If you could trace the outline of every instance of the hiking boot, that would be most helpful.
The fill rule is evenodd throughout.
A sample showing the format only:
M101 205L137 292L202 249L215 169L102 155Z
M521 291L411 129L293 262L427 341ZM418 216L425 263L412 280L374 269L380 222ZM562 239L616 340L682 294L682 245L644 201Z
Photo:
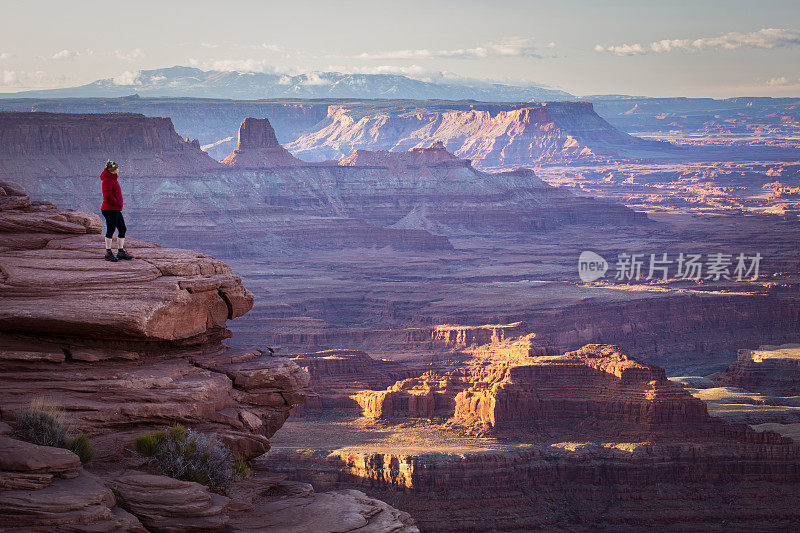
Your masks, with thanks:
M123 249L119 249L117 255L117 259L126 260L131 260L134 258Z
M107 261L113 262L117 262L118 261L117 257L115 257L112 251L107 249L104 259Z

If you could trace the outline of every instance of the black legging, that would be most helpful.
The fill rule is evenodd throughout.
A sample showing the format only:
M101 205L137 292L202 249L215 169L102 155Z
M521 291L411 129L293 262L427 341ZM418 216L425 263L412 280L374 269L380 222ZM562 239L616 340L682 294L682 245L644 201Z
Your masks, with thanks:
M118 231L118 237L124 238L126 234L126 227L122 211L118 210L101 210L102 213L106 220L107 229L106 234L106 238L112 238L116 228Z

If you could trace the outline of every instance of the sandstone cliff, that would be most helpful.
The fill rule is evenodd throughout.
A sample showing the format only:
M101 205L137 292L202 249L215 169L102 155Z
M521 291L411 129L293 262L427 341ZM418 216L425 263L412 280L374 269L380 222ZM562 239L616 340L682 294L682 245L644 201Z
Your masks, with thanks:
M22 180L37 178L81 176L85 181L98 177L108 159L115 160L121 165L122 172L131 176L184 176L220 168L219 164L202 151L197 141L188 142L177 134L169 118L151 117L129 113L79 114L0 112L0 176Z
M779 346L762 346L755 350L741 349L738 353L737 361L721 372L714 376L714 380L723 385L740 388L753 392L758 392L782 396L795 396L800 394L800 344L787 344Z
M245 118L240 125L238 136L238 148L224 159L222 160L222 164L237 168L268 168L304 165L305 163L291 155L284 147L279 144L274 131L268 119Z
M417 531L408 515L356 491L316 494L311 487L257 471L226 496L211 493L202 485L144 472L146 465L131 452L133 437L176 423L214 435L240 457L253 459L269 449L269 439L283 424L292 408L312 395L308 374L289 359L274 357L259 349L232 350L220 342L230 334L225 323L251 309L254 299L227 265L206 254L161 247L131 238L126 247L136 258L131 262L105 263L99 217L31 200L19 185L0 181L0 448L0 527L5 531L184 531L252 531L286 531L303 523L319 531L362 531ZM65 450L33 445L7 436L21 411L39 399L54 403L65 413L69 427L86 434L97 451L93 460L83 469L77 456Z
M364 391L356 396L366 416L381 419L380 424L360 429L356 423L347 435L339 429L330 437L318 432L312 422L294 422L303 433L277 447L267 461L276 470L328 487L362 487L415 513L424 528L436 531L522 531L553 528L578 531L603 527L620 531L642 531L654 527L668 531L696 530L722 521L734 530L785 528L800 518L794 505L800 481L800 446L788 438L709 416L704 403L667 379L663 369L638 362L613 345L588 345L579 350L558 355L542 355L542 345L526 356L509 340L492 342L472 364L449 372L433 371L399 382L383 391Z
M287 253L292 250L391 247L398 250L452 251L449 235L531 233L574 224L638 225L647 222L646 216L619 205L576 196L564 189L547 186L530 168L490 174L475 170L467 160L452 155L439 143L406 152L358 152L346 160L316 165L302 165L278 144L268 120L245 120L241 127L242 149L231 155L227 165L216 164L196 147L178 138L168 120L121 114L97 115L66 115L43 113L6 113L6 121L15 126L6 131L14 147L18 136L26 139L19 149L7 148L0 164L0 174L25 186L34 198L93 212L99 204L100 184L96 176L106 158L88 140L100 135L102 150L114 149L133 158L122 161L121 182L130 234L178 247L198 248L227 256L257 253ZM41 166L42 157L56 157L59 165ZM25 129L29 121L37 127Z
M343 157L357 149L402 151L440 141L457 156L471 160L479 168L511 168L524 165L561 164L593 164L621 158L640 158L670 151L670 145L635 138L618 130L596 115L590 103L551 102L540 104L529 104L522 108L497 110L478 105L472 109L439 111L425 108L397 113L377 112L367 113L344 106L330 106L327 120L289 144L287 148L300 157L317 158L323 153L327 158Z

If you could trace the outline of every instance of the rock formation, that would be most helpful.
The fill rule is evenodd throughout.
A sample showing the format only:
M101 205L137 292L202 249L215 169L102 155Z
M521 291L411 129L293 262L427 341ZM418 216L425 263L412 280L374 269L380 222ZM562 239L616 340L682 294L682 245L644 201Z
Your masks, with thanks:
M602 524L614 530L637 531L657 525L666 530L692 529L723 520L734 529L753 527L787 527L800 517L793 505L800 481L800 447L789 438L709 416L704 403L667 379L663 369L637 362L613 345L588 345L579 350L558 355L523 356L516 351L502 353L512 343L510 339L495 346L496 359L475 359L472 365L448 372L431 371L416 378L402 380L385 391L364 391L356 396L367 417L381 418L380 436L366 430L358 446L337 445L337 440L312 435L306 443L281 447L266 459L273 468L292 476L330 488L363 487L412 511L423 528L438 531L530 530L553 527L579 531ZM345 440L358 441L357 429ZM734 497L736 506L722 505ZM497 438L474 438L486 434Z
M421 167L439 166L468 167L472 165L469 160L461 159L447 151L443 142L437 140L428 147L421 147L413 148L405 152L392 153L385 150L379 151L357 150L350 156L339 160L338 164L342 166L368 166L381 167L386 166L396 173L411 172Z
M284 147L279 144L274 131L268 119L245 118L240 125L238 136L238 148L224 159L221 163L236 168L265 168L298 166L306 164L292 155Z
M484 169L547 164L594 164L614 159L662 156L672 148L667 144L639 139L621 132L596 115L591 103L551 102L510 109L484 109L491 106L476 105L463 110L421 109L366 113L343 106L331 106L326 120L314 131L304 134L287 146L291 151L301 157L313 158L323 154L328 158L341 157L355 150L383 150L402 151L429 145L432 141L440 141L458 157L469 159L478 167Z
M431 371L417 378L403 380L383 391L363 391L355 396L367 418L442 416L471 433L507 433L553 431L576 431L588 420L610 434L632 438L652 438L662 433L705 432L698 427L713 425L703 402L694 398L685 390L667 379L663 369L635 361L614 346L588 345L579 350L563 354L498 358L490 356L479 366L442 373Z
M619 205L575 196L569 192L543 183L530 168L492 174L477 171L466 161L447 152L441 144L408 152L359 152L342 164L295 165L277 142L267 119L245 120L242 125L242 150L232 155L228 165L218 165L195 146L178 138L168 120L127 114L75 115L40 113L5 113L10 146L22 146L0 154L0 171L26 187L34 198L92 212L97 209L100 183L96 177L106 157L87 141L100 131L103 151L114 148L135 159L122 160L121 182L130 234L180 247L201 247L214 253L232 256L259 253L286 253L290 250L390 247L397 250L452 251L449 235L530 233L575 224L636 225L646 223L646 216ZM42 167L42 158L55 157L55 151L66 162ZM21 133L28 122L38 127L25 135ZM59 142L43 141L55 137Z
M748 391L764 393L781 396L795 396L800 394L800 344L787 344L780 346L763 346L755 350L742 349L738 351L737 361L723 371L714 376L714 380L718 383L726 386L742 388Z
M61 208L47 202L31 201L19 185L0 181L0 450L0 527L5 531L182 531L252 530L261 519L243 512L252 507L236 499L210 493L205 486L152 474L129 450L134 437L176 423L214 435L240 457L253 459L269 449L269 439L283 425L292 407L312 396L308 374L288 358L274 357L259 349L232 350L220 342L230 335L225 322L249 311L254 299L227 265L207 254L166 248L132 238L126 243L135 260L110 264L104 261L99 217ZM315 494L312 490L269 492L281 479L254 475L248 481L264 503L284 508L283 518L294 521L297 509L313 507L315 512L305 517L321 531L344 530L326 514L332 505L349 518L344 531L416 531L409 516L360 493ZM33 445L7 436L20 411L42 398L63 410L70 427L87 435L97 452L84 471L77 456L66 450ZM262 531L284 531L291 525L273 520Z
M38 178L67 177L79 177L84 181L98 178L107 160L116 160L120 165L122 175L172 177L189 175L221 168L219 164L201 150L198 143L185 141L175 131L170 118L148 117L130 113L79 114L0 112L0 175L7 179L12 177L21 183Z
M115 496L100 478L84 470L77 456L68 450L32 444L10 437L10 426L0 421L0 521L0 529L10 532L91 531L112 533L117 532L142 533L146 531L135 517L116 505Z

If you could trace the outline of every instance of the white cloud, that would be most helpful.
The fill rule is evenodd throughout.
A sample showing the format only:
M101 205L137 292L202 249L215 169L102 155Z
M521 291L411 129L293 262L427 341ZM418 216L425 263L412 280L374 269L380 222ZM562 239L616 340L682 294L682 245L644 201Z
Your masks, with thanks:
M113 78L113 83L116 85L132 85L136 84L138 73L130 71L126 71Z
M0 54L0 60L5 60L14 57L14 54L7 52L3 52L1 53Z
M4 70L0 74L0 86L26 88L51 87L65 82L66 78L62 76L58 77L54 76L43 71L26 71Z
M52 59L57 60L67 60L72 59L78 56L79 54L78 52L64 49L55 53L52 57Z
M410 49L375 52L365 52L352 57L356 59L376 60L397 59L483 59L493 57L540 57L537 51L540 46L535 44L532 39L510 37L497 42L490 42L478 47L470 48L430 50L431 49ZM550 48L555 47L554 42L543 46Z
M774 77L766 80L765 84L768 86L778 86L787 85L790 83L788 78L784 76L779 77Z
M302 85L312 85L316 86L325 85L329 85L331 82L328 80L321 78L318 73L312 72L305 75L304 76L301 82Z
M796 87L800 86L800 78L795 79L784 76L778 76L767 79L763 84L769 87Z
M280 70L272 66L268 60L251 58L243 59L205 60L199 60L191 57L188 61L189 65L198 68L205 70L226 71L252 72L271 73L275 73Z
M286 53L286 49L282 46L278 45L265 43L260 43L262 44L258 44L250 45L251 49L258 50L264 50L277 53Z
M626 44L616 45L604 47L598 44L593 49L598 52L609 52L615 55L622 56L646 54L647 52L644 47L640 44L637 43L632 45Z
M144 58L145 56L144 52L141 49L137 48L129 51L117 50L114 51L114 56L118 59L126 61L133 61Z
M800 30L789 29L765 28L757 31L746 33L731 32L715 37L691 39L666 39L652 42L646 45L638 43L605 46L598 44L594 47L595 51L602 53L609 53L620 56L640 55L652 53L665 53L674 51L695 52L706 50L766 49L770 49L800 46Z

